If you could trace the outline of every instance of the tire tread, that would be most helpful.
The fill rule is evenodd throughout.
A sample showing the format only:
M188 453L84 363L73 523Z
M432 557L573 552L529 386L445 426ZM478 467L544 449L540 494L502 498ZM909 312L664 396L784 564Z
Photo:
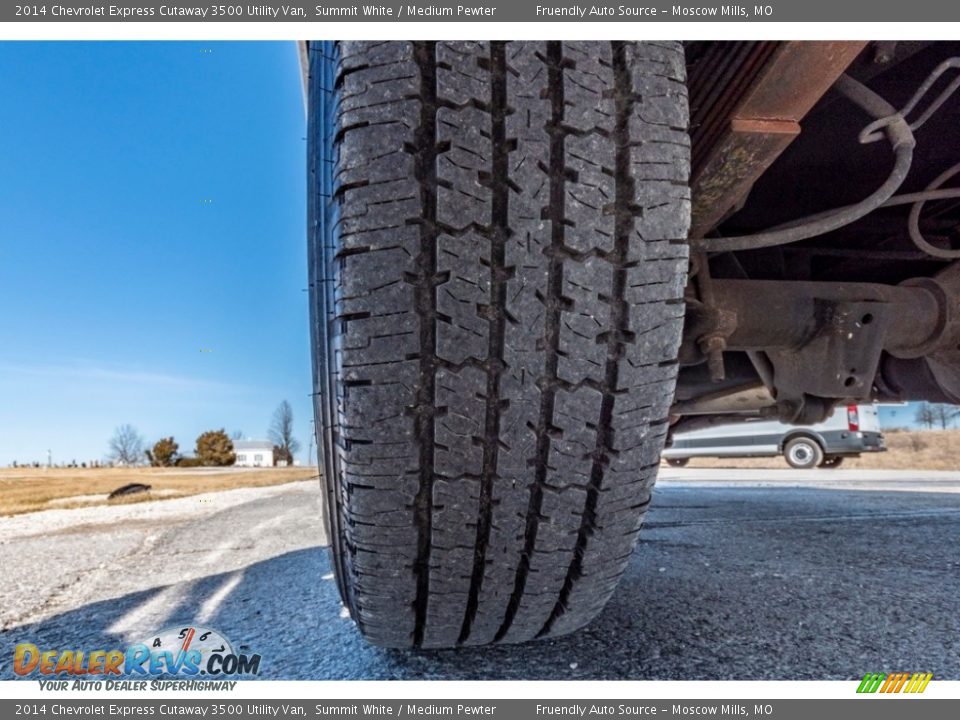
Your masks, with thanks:
M327 473L336 503L338 571L348 609L367 638L380 646L437 647L523 641L570 632L587 623L605 605L630 557L654 481L676 377L687 257L689 147L682 47L674 43L540 42L344 43L316 62L335 62L336 106L332 204L335 221L313 241L329 249L312 287L329 284L333 299L317 330L315 353L324 353L334 377Z

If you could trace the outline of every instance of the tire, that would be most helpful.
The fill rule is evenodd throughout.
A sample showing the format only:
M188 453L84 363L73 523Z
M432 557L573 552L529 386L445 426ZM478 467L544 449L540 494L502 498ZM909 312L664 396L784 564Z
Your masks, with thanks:
M689 145L683 51L678 43L377 43L310 43L310 261L316 409L333 563L344 604L368 641L386 647L445 647L523 641L568 633L588 623L603 608L630 558L656 475L675 386L687 267Z
M810 469L815 468L823 462L824 458L823 450L817 441L809 437L801 436L789 440L784 447L784 457L790 466L797 469Z
M826 456L819 465L819 467L829 469L835 469L841 466L844 460L844 456Z
M689 462L689 458L668 458L667 462L669 466L680 468L687 466Z

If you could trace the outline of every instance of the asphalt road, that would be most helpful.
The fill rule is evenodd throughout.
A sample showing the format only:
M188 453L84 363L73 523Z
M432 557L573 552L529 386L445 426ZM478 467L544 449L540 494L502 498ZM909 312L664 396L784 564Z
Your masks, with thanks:
M109 508L53 511L0 519L0 678L11 678L12 646L20 641L56 648L114 648L167 626L194 623L212 627L263 656L262 678L296 679L854 679L869 671L932 671L937 678L960 679L960 474L857 471L725 471L664 469L637 553L612 601L599 619L571 637L525 645L441 652L400 652L365 645L340 605L320 530L318 489L310 482Z

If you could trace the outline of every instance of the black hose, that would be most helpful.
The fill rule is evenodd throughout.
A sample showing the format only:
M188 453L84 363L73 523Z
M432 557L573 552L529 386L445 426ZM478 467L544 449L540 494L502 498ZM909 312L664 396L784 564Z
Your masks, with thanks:
M895 155L894 166L886 181L873 193L859 203L814 216L819 219L802 218L780 228L751 235L720 238L702 238L690 240L692 245L708 252L724 252L756 249L793 243L831 232L854 222L880 207L891 198L906 178L911 166L915 139L908 124L887 101L862 84L846 75L842 75L833 87L875 119L894 117L883 129Z

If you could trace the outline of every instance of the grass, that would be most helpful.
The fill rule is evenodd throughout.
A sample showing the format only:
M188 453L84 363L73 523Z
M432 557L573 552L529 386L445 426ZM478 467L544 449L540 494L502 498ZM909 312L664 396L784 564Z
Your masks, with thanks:
M314 467L245 469L221 468L106 468L90 469L58 468L12 468L0 469L0 516L17 514L53 508L83 507L94 505L121 504L179 497L244 487L259 487L280 484L317 477L318 470ZM133 482L151 485L150 492L123 497L108 502L106 496L116 488Z
M886 452L864 454L857 458L845 458L842 468L909 470L934 470L955 471L960 470L960 428L940 431L884 431L884 437L888 448ZM789 467L783 457L761 458L691 458L688 468L750 468L783 469Z

